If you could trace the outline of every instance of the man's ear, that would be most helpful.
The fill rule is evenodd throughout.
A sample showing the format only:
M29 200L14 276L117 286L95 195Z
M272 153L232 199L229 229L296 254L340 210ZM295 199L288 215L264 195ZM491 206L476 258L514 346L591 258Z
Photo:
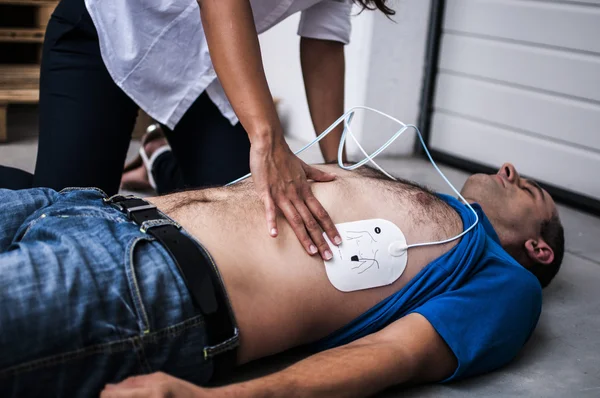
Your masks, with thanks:
M538 240L530 239L525 242L525 250L529 258L536 263L538 263L546 265L551 263L554 259L554 253L551 247L542 239Z

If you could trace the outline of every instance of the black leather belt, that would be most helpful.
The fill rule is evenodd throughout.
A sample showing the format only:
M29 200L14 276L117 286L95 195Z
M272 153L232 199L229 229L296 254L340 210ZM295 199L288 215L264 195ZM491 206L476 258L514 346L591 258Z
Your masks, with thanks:
M229 372L235 366L237 346L239 345L239 333L229 312L228 300L208 254L203 250L190 238L180 231L181 227L160 213L156 207L145 200L136 197L116 195L103 201L114 206L124 213L139 226L141 231L152 236L164 246L178 267L196 305L204 316L207 333L208 346L204 348L204 359L213 358L216 377L222 376Z

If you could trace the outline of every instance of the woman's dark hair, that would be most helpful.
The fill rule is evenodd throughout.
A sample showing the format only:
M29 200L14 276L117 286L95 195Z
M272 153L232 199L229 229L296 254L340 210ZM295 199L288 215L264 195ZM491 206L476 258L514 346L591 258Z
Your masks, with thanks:
M363 7L363 9L373 10L378 9L382 12L387 16L395 15L395 11L389 7L385 4L387 0L352 0L356 3Z
M531 267L529 269L537 278L543 288L549 285L551 281L560 269L564 254L564 248L565 244L564 235L564 230L558 216L554 215L550 219L543 222L541 228L540 235L552 249L554 253L554 259L551 263L546 265L540 264L535 264Z

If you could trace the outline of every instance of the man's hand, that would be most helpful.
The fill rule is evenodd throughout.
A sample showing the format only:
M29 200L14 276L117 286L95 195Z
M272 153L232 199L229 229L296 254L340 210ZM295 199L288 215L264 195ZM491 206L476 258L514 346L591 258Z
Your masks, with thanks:
M107 385L101 393L100 398L198 398L209 397L209 392L205 389L163 373L159 372L148 375L131 377L118 384L111 385Z
M319 182L327 182L336 179L334 174L326 173L305 163L293 154L283 139L272 143L253 145L251 149L250 160L250 166L256 189L265 206L268 232L275 238L278 233L277 226L276 209L279 208L290 224L296 235L307 252L312 255L319 252L325 260L332 259L332 253L322 234L323 230L332 242L341 244L341 238L330 216L313 194L307 180L311 179Z

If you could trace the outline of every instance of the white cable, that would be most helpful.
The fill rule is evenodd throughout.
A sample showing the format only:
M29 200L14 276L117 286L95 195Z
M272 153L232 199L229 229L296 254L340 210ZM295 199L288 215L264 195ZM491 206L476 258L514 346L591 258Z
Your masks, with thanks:
M406 246L406 249L415 247L436 245L448 243L460 238L473 229L479 221L478 214L454 186L450 182L439 168L433 159L425 143L419 130L416 126L411 124L407 125L395 118L382 112L372 108L364 106L355 106L349 110L337 120L315 139L294 153L298 155L318 142L333 130L339 123L344 122L344 128L338 149L338 166L343 169L348 170L354 170L369 162L376 166L380 171L393 180L397 180L388 173L374 161L374 158L386 149L401 135L410 128L414 129L427 156L437 172L450 187L454 192L469 208L475 216L475 221L470 227L455 237L439 241L412 244ZM369 156L351 131L350 124L354 116L355 111L359 109L371 111L388 118L402 126L391 138L378 149ZM343 163L343 150L348 132L365 157L363 160L351 166L345 166ZM251 176L251 173L248 174L234 181L230 182L227 186L237 183Z
M348 118L344 120L345 127L340 141L345 143L346 137L346 130L349 132L354 141L361 151L369 161L375 165L380 171L392 180L396 181L396 178L395 178L389 174L373 160L373 156L368 155L364 149L360 144L357 139L352 132L349 124L352 118ZM341 161L340 148L344 149L342 144L338 149L338 166L344 169L349 170L353 170L363 165L361 164L356 164L352 166L345 166Z
M475 216L475 221L469 228L465 230L460 234L455 237L440 241L434 242L412 244L407 246L407 249L413 247L425 246L448 243L460 238L466 234L470 231L476 226L479 221L478 213L473 209L471 205L450 182L447 178L442 172L434 161L425 144L421 134L418 128L411 124L406 127L411 127L414 129L418 136L422 146L430 161L436 170L444 180L450 187L454 192L469 208Z
M334 129L354 108L353 108L345 114L341 116L329 127L315 139L311 142L303 147L299 150L295 152L295 155L298 155L318 142L322 139ZM236 183L246 179L252 175L249 173L244 176L237 179L225 185L227 186L232 185ZM343 147L343 143L341 141L339 146ZM339 154L342 152L338 152L338 156Z

